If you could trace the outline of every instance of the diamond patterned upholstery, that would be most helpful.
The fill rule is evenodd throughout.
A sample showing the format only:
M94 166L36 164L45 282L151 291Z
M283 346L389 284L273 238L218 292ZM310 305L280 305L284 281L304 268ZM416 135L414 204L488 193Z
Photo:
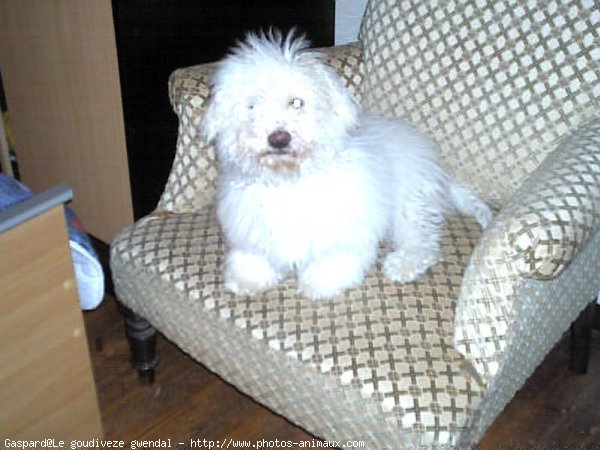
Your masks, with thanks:
M466 270L456 312L455 347L473 362L480 375L487 381L496 376L503 358L510 354L506 349L511 330L519 319L515 310L519 305L518 288L528 280L554 280L572 263L576 254L588 243L590 236L597 235L600 227L600 114L570 137L536 169L512 198L509 204L499 213L474 252ZM592 298L599 284L597 275L591 274L588 298ZM573 301L571 297L562 301Z
M169 96L180 122L176 155L171 174L155 212L119 233L111 245L111 262L118 299L146 319L181 348L247 394L315 434L329 440L363 440L369 449L472 447L600 287L600 53L599 43L600 5L595 1L537 2L462 0L419 2L411 0L371 0L363 20L360 43L324 50L328 63L336 69L354 96L366 107L386 115L403 117L429 132L439 142L446 167L487 199L499 212L483 234L471 219L458 216L450 220L442 244L446 260L413 283L403 286L390 282L381 274L381 259L362 285L328 302L312 302L297 295L293 279L258 297L235 296L224 291L220 268L227 248L215 218L214 197L217 168L214 150L199 139L198 126L208 96L214 64L175 70L169 82Z
M380 0L369 2L361 28L366 74L363 90L366 107L383 114L404 118L430 133L437 141L450 171L473 187L494 206L501 207L560 140L594 111L600 98L599 9L596 1L565 2L540 0L524 2L518 0L494 1L411 1Z
M145 219L116 238L113 248L113 264L136 273L136 277L116 277L116 287L120 299L150 321L183 349L241 389L321 436L331 436L331 427L352 428L354 438L379 446L383 442L395 449L399 442L408 446L417 436L426 435L430 441L448 442L465 427L481 396L481 386L462 368L463 358L452 346L453 315L463 270L480 233L478 225L470 219L458 217L452 221L442 243L447 259L416 283L400 287L385 279L378 264L362 285L329 302L314 302L298 297L296 282L290 279L277 288L257 298L235 296L223 290L221 267L226 248L213 208L206 208L194 214L173 214ZM295 379L275 368L291 366ZM407 430L407 436L396 436L398 428ZM331 398L323 400L323 384ZM288 383L279 389L271 385L279 383ZM349 424L349 417L361 419Z

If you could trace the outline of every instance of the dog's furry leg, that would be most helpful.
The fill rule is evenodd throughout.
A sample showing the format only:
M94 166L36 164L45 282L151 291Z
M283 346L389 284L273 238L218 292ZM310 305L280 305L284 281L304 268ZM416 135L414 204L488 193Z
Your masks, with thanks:
M225 285L226 289L236 294L245 295L249 295L261 292L275 286L280 280L282 276L263 256L239 250L231 250L227 256L225 264Z
M403 283L410 283L423 274L431 267L443 261L443 255L441 250L440 243L445 221L445 215L442 208L431 208L431 203L417 201L415 202L408 202L397 212L394 225L393 236L394 250L386 257L383 267L385 273L390 279ZM493 214L489 207L471 191L452 179L448 185L448 200L456 209L460 213L474 217L483 229L487 227L493 218Z
M443 256L439 246L432 248L432 246L407 246L407 247L396 250L388 254L384 260L383 269L386 276L392 280L403 284L412 282L425 273L431 267L443 261Z
M474 217L484 230L489 224L493 217L493 213L487 205L469 189L465 187L456 181L452 181L449 186L449 193L450 199L458 211L459 213Z
M445 220L442 212L434 208L430 209L425 205L417 202L407 205L397 211L394 226L392 238L393 244L393 251L384 259L383 270L387 277L402 284L411 282L426 272L430 267L443 261L443 255L441 250L440 241Z
M361 283L362 279L375 258L375 254L371 255L367 258L363 257L359 254L348 252L342 252L321 257L312 262L305 268L299 272L298 280L300 289L302 293L314 300L319 300L329 298Z

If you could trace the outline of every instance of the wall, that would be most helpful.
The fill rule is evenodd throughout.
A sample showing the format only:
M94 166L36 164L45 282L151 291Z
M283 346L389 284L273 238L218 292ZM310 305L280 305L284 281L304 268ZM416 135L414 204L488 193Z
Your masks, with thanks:
M336 0L336 13L335 42L337 46L339 45L358 40L358 31L367 0Z

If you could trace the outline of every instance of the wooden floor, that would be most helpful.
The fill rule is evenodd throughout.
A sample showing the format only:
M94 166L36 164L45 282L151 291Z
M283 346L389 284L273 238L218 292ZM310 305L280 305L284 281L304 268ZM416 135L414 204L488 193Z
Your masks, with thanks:
M98 310L84 314L103 421L107 439L138 440L171 439L172 448L191 448L190 441L222 442L226 439L255 441L280 439L296 441L314 439L309 434L254 402L193 361L164 339L160 337L158 344L161 359L155 384L151 386L140 385L136 374L128 365L128 350L121 318L113 298L107 297ZM489 430L480 445L481 449L495 448L546 449L600 448L600 334L594 331L589 374L582 376L573 375L567 370L568 342L563 340L546 359Z

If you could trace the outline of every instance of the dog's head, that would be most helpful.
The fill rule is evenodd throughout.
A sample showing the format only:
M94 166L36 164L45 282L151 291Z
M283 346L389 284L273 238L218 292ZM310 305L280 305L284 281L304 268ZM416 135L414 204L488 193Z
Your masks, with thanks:
M202 136L209 142L215 142L221 163L234 165L248 173L265 173L285 176L299 173L302 167L331 159L342 149L348 133L357 123L357 106L335 72L323 62L323 54L308 49L309 42L293 32L284 37L277 30L266 33L248 35L219 65L214 77L212 93L201 123Z

